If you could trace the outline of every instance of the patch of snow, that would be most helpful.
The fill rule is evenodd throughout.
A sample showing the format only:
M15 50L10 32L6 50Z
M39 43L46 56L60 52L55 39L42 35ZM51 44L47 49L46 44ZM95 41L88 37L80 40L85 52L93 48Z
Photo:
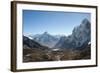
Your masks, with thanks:
M54 51L58 51L60 49L57 48L55 49L51 49Z

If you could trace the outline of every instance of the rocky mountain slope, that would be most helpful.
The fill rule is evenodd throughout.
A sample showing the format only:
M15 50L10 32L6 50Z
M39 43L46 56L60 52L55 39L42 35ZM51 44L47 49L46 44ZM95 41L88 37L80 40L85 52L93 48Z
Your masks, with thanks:
M86 19L84 19L81 24L73 29L72 34L66 37L61 37L59 41L55 46L55 48L59 48L68 49L72 49L76 48L83 47L87 46L88 44L91 40L91 26L90 22Z

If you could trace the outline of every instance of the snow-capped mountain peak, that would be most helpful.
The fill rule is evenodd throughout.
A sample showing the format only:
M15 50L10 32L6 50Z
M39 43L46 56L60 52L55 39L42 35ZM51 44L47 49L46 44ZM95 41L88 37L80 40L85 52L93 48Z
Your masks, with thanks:
M45 32L41 34L32 35L28 37L34 38L32 39L44 46L46 46L50 48L54 47L57 42L59 41L60 37L56 37L55 35L52 35L47 32Z
M62 37L59 42L55 45L55 47L65 48L68 49L68 48L77 48L83 46L83 45L87 45L89 41L90 42L91 41L91 37L90 36L91 36L91 25L90 22L87 19L85 19L81 22L81 24L78 26L75 27L73 30L71 35L64 38ZM63 39L62 38L63 38ZM64 40L63 40L64 39Z

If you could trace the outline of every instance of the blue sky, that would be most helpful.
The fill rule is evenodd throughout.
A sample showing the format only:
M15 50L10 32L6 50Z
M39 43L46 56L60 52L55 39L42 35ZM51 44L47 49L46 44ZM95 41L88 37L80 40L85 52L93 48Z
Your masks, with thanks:
M23 34L26 35L34 34L32 35L37 34L41 34L45 32L48 32L49 34L56 35L67 35L71 34L72 31L74 27L75 27L79 25L80 25L80 24L84 18L87 18L90 22L91 15L89 13L85 13L71 12L64 12L48 11L44 11L28 10L23 10Z

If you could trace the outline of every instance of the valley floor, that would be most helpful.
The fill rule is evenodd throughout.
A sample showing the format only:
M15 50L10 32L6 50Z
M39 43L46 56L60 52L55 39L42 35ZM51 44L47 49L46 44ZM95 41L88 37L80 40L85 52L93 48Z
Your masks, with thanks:
M45 50L39 50L41 49L37 50L36 51L37 48L34 49L36 50L33 49L23 49L23 62L33 62L46 61L56 61L69 60L78 60L87 59L91 59L91 49L92 48L88 47L82 50L59 50L55 51Z

